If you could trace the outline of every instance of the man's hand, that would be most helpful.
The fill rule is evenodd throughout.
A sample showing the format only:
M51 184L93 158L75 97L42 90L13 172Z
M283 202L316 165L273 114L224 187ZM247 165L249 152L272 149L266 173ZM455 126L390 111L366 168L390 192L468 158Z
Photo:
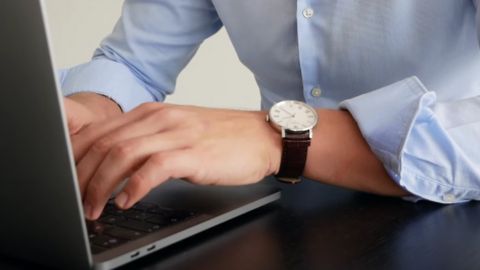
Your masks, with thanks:
M67 115L68 126L70 135L76 134L83 128L87 126L91 123L95 121L96 117L92 110L87 107L81 103L70 98L66 97L64 99L64 103Z
M80 93L64 98L64 103L67 115L68 126L70 135L77 134L81 130L92 123L104 120L115 115L121 114L121 111L117 105L111 100L103 96L93 93Z
M195 183L205 185L239 185L257 182L265 176L278 172L281 155L281 139L279 134L271 128L265 120L265 113L171 105L156 103L147 103L128 113L99 123L93 123L73 136L72 139L81 191L84 199L85 214L88 219L98 219L108 199L124 178L130 178L115 200L119 208L128 208L138 201L152 189L170 178L183 178Z

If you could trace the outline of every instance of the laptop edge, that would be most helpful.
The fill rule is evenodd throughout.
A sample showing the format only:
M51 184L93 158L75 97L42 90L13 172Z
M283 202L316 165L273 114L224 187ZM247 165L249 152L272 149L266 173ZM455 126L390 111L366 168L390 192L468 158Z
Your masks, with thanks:
M200 194L224 194L218 197L225 201L229 194L244 193L237 201L235 205L229 205L171 229L164 232L165 236L158 240L155 235L136 242L128 243L122 248L92 256L77 183L74 162L67 129L65 113L62 108L62 95L59 89L49 46L48 30L46 26L43 0L4 0L0 12L0 33L2 40L0 47L0 87L2 94L0 101L0 115L2 119L2 131L0 137L0 169L3 173L2 186L0 190L0 208L5 217L0 224L0 253L61 269L109 269L117 267L269 203L280 198L280 191L262 183L236 189L217 187L190 187ZM166 185L164 192L168 192L168 187L185 189L185 184L175 179L171 184Z

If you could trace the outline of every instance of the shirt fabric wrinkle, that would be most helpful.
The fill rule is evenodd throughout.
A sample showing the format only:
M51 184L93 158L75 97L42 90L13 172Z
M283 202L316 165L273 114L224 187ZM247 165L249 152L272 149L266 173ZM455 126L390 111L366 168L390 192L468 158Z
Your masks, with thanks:
M126 112L145 102L162 100L174 90L177 76L193 56L202 42L224 26L242 63L253 72L261 93L261 109L267 109L274 103L284 99L302 100L317 108L341 108L349 111L357 123L363 136L395 182L419 198L445 203L480 200L480 170L475 168L480 162L480 151L474 151L480 132L480 113L468 113L480 111L480 49L480 16L477 10L479 0L372 0L368 1L344 0L178 0L152 1L148 0L126 0L120 20L111 35L103 40L92 61L60 72L59 77L65 95L88 91L100 93L116 101Z

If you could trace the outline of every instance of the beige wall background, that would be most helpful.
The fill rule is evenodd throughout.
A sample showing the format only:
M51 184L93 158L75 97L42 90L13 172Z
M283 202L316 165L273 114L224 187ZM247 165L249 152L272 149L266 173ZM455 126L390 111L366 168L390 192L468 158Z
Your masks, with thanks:
M258 109L260 102L259 93L252 74L239 61L224 29L209 39L203 44L195 57L179 77L175 94L167 98L167 102L182 104L192 104L211 107L246 109ZM110 33L120 14L123 1L117 0L46 0L48 22L53 43L53 58L58 67L69 67L89 60L94 50L105 36Z

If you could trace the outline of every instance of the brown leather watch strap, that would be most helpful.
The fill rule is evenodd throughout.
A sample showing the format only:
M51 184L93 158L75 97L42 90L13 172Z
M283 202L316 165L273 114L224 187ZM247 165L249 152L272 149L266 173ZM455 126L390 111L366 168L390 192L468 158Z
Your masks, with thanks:
M299 178L303 173L307 157L308 149L311 142L308 131L303 133L292 133L287 135L283 140L283 146L280 169L277 175L278 179L285 182L292 183L300 182Z

